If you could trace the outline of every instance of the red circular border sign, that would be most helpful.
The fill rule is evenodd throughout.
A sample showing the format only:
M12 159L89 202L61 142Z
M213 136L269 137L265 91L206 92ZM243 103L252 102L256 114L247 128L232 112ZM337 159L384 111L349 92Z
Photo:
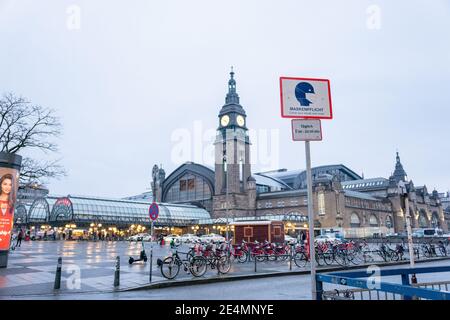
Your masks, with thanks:
M158 203L152 203L149 209L149 213L150 219L155 220L158 218L159 212L159 208L157 204Z

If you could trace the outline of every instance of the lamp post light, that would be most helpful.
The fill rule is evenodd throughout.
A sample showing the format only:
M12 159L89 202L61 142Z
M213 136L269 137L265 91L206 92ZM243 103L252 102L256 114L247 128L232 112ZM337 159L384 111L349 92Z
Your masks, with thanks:
M228 164L227 157L225 154L223 161L224 159L224 169L226 173L226 215L226 227L227 225L226 232L226 240L228 243L229 239L229 235L228 231L229 219L228 220L229 212L229 196L228 198L229 193L229 189Z
M407 233L408 239L408 243L410 259L410 265L413 269L415 264L414 259L414 252L412 236L411 227L411 219L409 207L409 203L407 187L403 181L399 181L399 192L401 199L403 199L405 216Z

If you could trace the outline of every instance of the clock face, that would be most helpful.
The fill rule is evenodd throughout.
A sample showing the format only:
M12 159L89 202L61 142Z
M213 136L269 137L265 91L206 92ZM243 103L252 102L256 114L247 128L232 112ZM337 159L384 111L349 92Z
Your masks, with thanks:
M224 115L221 119L221 121L220 121L222 126L227 126L229 124L230 120L229 116L228 115Z
M238 125L242 127L243 125L244 127L245 121L245 120L243 116L239 115L237 117L237 121Z

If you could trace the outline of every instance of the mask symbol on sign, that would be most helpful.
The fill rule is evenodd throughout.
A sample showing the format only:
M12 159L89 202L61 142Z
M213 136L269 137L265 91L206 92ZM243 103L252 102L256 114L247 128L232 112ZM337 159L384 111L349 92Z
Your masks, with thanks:
M308 106L313 103L313 102L309 100L306 98L306 94L315 94L313 86L309 83L305 82L301 82L296 85L295 90L295 95L297 99L301 106Z

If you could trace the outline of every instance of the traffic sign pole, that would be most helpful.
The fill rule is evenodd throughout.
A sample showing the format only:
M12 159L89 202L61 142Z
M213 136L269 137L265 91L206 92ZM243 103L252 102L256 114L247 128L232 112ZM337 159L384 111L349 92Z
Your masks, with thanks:
M330 87L330 81L326 79L280 77L281 116L284 118L295 118L292 122L292 139L295 141L305 141L306 170L307 178L308 217L309 219L309 240L307 245L309 246L309 258L311 266L311 288L313 300L317 300L315 247L314 234L314 221L313 198L310 145L310 141L318 141L322 140L322 131L320 119L332 119L333 117Z
M314 234L314 220L313 205L312 182L311 162L310 149L310 141L305 141L305 147L307 179L307 187L308 207L309 229L309 248L311 278L312 294L312 300L316 300L316 296L317 292L316 287L316 262L315 257Z
M155 221L151 220L151 240L153 243L154 239L154 222Z

